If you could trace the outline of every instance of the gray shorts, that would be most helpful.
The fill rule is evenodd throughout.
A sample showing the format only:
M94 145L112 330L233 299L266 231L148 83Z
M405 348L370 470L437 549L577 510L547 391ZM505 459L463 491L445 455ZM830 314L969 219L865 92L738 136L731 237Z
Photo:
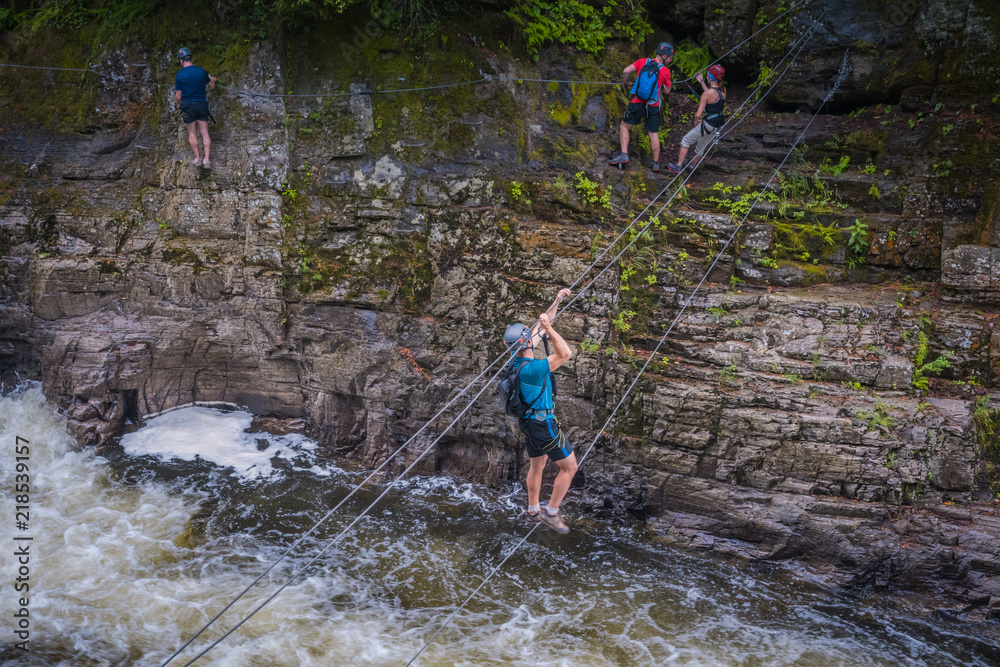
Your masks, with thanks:
M696 155L701 155L710 144L718 133L719 128L714 128L704 122L701 122L685 135L681 142L681 147L688 147L695 146L694 151Z

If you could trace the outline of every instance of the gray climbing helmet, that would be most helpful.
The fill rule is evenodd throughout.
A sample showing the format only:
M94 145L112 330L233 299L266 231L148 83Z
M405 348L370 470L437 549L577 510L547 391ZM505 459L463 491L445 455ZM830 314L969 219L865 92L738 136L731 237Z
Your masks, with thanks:
M516 323L508 326L504 335L504 340L508 347L516 346L512 351L516 352L522 349L528 345L530 341L530 331L528 327L522 323Z
M673 56L675 52L674 47L670 43L666 42L661 42L657 47L656 52L658 56L665 57Z
M189 47L183 47L178 50L177 56L180 62L187 58L188 59L192 58L192 53Z

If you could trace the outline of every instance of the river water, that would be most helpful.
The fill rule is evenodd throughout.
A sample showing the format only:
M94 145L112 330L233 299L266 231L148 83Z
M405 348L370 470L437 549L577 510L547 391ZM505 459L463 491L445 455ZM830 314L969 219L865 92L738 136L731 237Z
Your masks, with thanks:
M156 418L101 454L78 450L58 416L33 384L0 398L0 433L5 545L0 546L5 581L0 582L0 665L157 665L166 660L364 477L361 472L341 469L305 437L246 433L251 415L191 406ZM585 522L565 538L538 530L415 662L420 665L742 665L1000 665L996 627L970 626L951 616L927 613L915 596L846 597L772 569L649 544L637 528ZM436 477L406 480L269 604L195 664L202 665L261 666L404 665L528 530L521 517L522 495ZM284 583L382 491L361 491L170 665L183 665ZM14 648L17 566L13 554L13 536L30 536L30 653ZM26 531L15 530L15 437L30 440L30 523Z

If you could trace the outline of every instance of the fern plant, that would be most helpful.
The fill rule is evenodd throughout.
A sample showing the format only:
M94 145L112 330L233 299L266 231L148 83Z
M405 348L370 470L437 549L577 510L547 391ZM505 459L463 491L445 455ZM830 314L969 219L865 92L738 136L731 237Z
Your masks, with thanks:
M917 351L914 361L914 369L912 377L912 386L918 390L927 390L929 386L929 375L935 375L952 366L950 360L954 355L949 351L930 362L924 363L929 352L929 339L925 331L920 331L918 338Z
M697 73L707 69L711 62L711 56L707 46L700 46L689 39L684 39L678 46L675 52L674 59L672 64L677 67L686 78L692 77Z
M750 89L754 90L754 102L759 101L762 92L762 88L769 84L773 72L772 68L768 66L762 61L760 64L760 68L757 79L749 85Z

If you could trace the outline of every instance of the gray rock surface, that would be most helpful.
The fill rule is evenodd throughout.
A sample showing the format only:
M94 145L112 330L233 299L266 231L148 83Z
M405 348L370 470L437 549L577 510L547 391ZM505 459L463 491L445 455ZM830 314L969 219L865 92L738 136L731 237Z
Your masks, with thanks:
M128 138L117 130L67 137L29 126L0 144L0 372L39 379L83 445L100 445L145 415L195 401L233 403L278 420L300 418L322 445L371 467L380 464L464 387L502 355L500 335L508 321L533 320L560 288L574 283L623 227L667 182L642 170L606 171L601 161L614 147L619 111L606 96L590 94L564 124L556 110L576 103L571 94L507 81L492 81L461 98L400 95L388 107L375 96L349 95L324 108L318 100L234 96L214 133L213 172L193 168L185 136L160 99ZM616 521L642 515L658 537L750 558L803 563L842 585L927 586L997 616L1000 534L994 497L998 480L984 423L1000 371L1000 339L994 311L995 202L971 165L944 176L937 146L897 128L885 137L845 116L821 116L807 134L809 195L750 218L728 247L739 218L708 198L736 200L765 182L807 120L806 115L769 115L740 126L689 184L689 197L664 213L636 247L611 264L609 254L578 284L588 290L557 322L578 353L558 373L560 418L580 452L596 441L572 493L574 510ZM445 471L496 486L523 478L526 462L516 427L499 412L489 389L417 468L421 475ZM878 39L878 20L847 34L847 17L882 12L854 2L826 15L810 68L779 89L783 103L813 102L826 91L845 43ZM278 94L293 84L335 89L323 71L289 81L275 48L263 42L251 49L241 89ZM719 49L755 26L753 3L731 2L724 22L697 3L679 3L678 23L703 23ZM706 271L709 277L609 428L604 422ZM465 406L462 398L390 464L390 472L402 471ZM842 100L862 100L882 61L862 48ZM891 41L917 30L929 40L953 27L932 11L887 30ZM874 156L880 173L819 173L821 163L844 153L858 166ZM543 59L537 72L471 48L462 56L525 77L556 65ZM912 388L918 366L948 353L951 365L930 376L928 392ZM666 120L677 137L691 102L676 99ZM863 218L869 231L860 254L848 247L851 226ZM959 128L942 140L941 150L956 150L979 130ZM110 109L133 110L121 89L100 89ZM909 90L923 82L907 74L889 90Z

